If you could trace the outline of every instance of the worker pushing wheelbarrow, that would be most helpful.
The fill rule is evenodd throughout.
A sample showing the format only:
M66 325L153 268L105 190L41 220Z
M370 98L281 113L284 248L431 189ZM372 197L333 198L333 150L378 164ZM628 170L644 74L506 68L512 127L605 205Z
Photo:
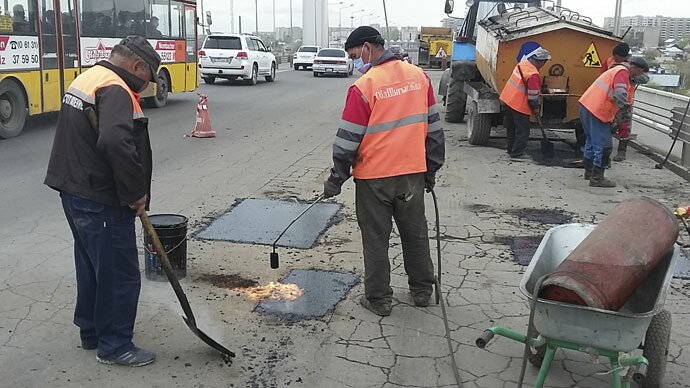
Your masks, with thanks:
M525 357L518 386L522 386L527 361L540 368L535 384L536 388L543 387L555 354L559 348L587 353L596 358L603 357L610 360L613 388L630 388L632 380L646 388L661 387L666 365L671 325L671 314L662 308L680 250L675 244L679 229L673 213L654 200L645 197L623 201L597 226L578 224L562 225L547 231L520 283L520 291L532 302L527 335L499 326L488 328L476 341L476 345L483 349L495 335L502 336L525 344Z

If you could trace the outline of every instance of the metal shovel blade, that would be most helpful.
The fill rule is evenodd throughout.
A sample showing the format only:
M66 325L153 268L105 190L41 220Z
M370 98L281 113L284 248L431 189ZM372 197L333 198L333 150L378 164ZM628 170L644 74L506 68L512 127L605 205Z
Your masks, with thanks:
M168 257L146 212L139 217L146 232L150 237L153 244L153 248L160 260L165 273L176 295L185 314L182 318L191 331L205 343L221 353L224 361L229 362L231 358L235 357L235 353L229 350L208 336L197 327L195 318L188 300L177 279L174 273Z

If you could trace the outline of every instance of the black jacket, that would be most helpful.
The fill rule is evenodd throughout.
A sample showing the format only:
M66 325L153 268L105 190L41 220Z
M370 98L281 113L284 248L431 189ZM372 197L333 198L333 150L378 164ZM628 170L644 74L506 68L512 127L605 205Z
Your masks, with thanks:
M111 206L127 206L150 192L152 169L152 155L148 130L148 120L144 117L135 119L133 103L129 93L119 85L109 85L96 90L95 103L91 103L77 92L68 90L63 99L46 177L44 183L55 190L63 191ZM103 60L87 72L97 70L100 65L113 71L135 92L141 89L145 82L126 71Z

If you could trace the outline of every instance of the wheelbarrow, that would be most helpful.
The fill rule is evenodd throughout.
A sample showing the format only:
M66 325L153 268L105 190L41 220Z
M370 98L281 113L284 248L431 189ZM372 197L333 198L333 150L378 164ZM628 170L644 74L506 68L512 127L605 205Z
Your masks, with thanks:
M490 327L475 341L478 348L485 348L491 339L497 335L530 345L532 351L528 358L529 362L540 369L534 387L539 388L543 387L556 352L559 348L586 353L596 358L603 357L609 359L611 368L612 386L616 388L630 388L633 380L645 388L661 388L666 366L671 327L671 313L662 309L680 250L677 244L638 287L620 311L611 311L559 302L538 298L534 304L533 323L536 333L530 336L499 326ZM568 224L549 229L541 242L519 285L521 291L532 303L534 289L541 277L553 271L586 237L594 229L594 225Z

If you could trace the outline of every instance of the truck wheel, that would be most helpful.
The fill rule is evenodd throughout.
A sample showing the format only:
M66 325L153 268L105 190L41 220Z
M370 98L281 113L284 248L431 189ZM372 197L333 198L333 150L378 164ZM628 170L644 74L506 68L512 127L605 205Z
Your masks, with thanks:
M152 97L147 98L147 105L152 108L160 108L164 107L167 103L168 97L170 90L170 81L168 76L165 71L161 71L158 75L162 85L156 85L156 95Z
M447 88L446 105L445 121L449 122L458 123L464 121L467 100L467 96L463 90L464 86L464 82L450 78L449 83Z
M21 87L15 82L10 80L6 80L0 83L0 138L6 139L18 136L21 132L28 114L26 101Z
M645 337L643 353L644 357L648 359L649 364L646 376L642 384L642 388L658 388L662 387L668 358L668 348L670 341L670 337L672 321L672 317L670 311L663 310L653 317Z
M468 140L471 145L483 145L487 143L490 137L491 129L491 115L484 113L478 113L477 101L470 101L468 109L468 118L467 122Z

